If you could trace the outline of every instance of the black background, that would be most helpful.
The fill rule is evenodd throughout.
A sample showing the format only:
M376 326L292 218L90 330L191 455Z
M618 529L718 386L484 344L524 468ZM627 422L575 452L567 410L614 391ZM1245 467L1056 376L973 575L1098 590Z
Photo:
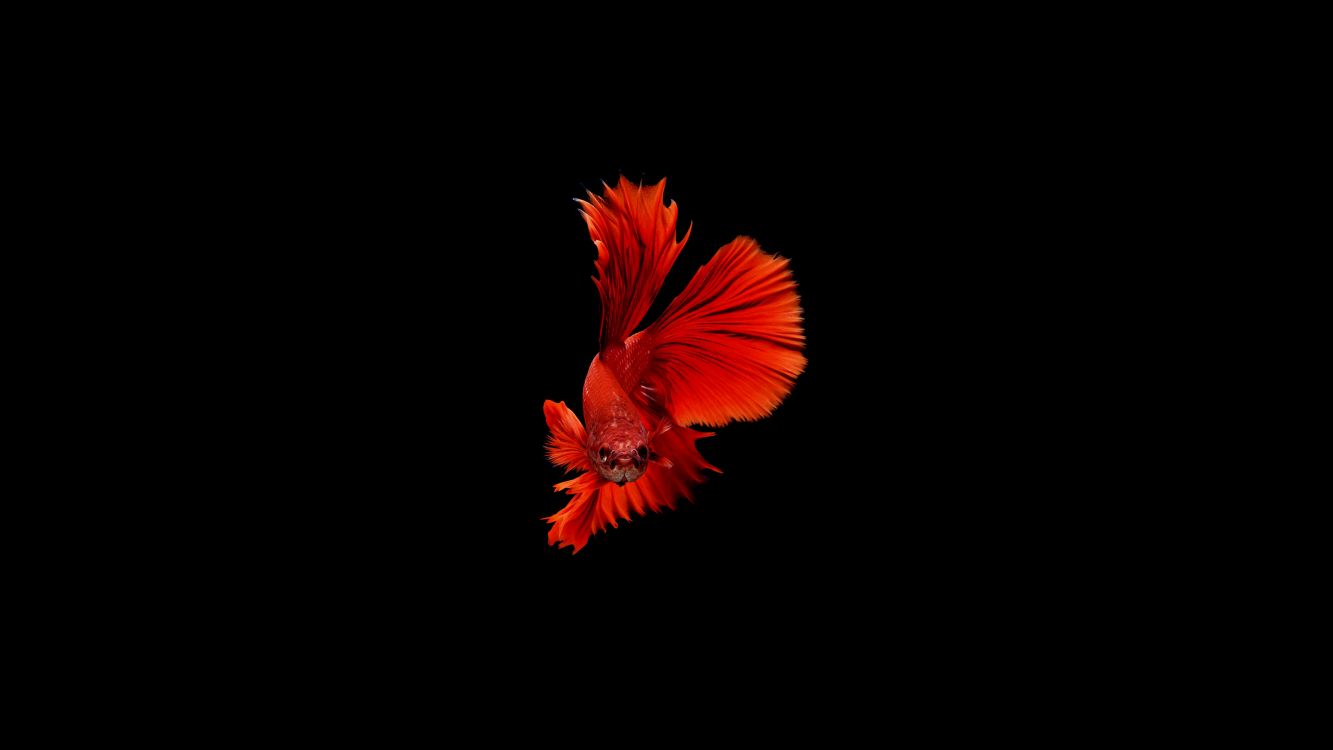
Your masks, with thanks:
M269 179L235 200L252 216L271 212L281 226L240 221L229 232L251 264L231 259L248 295L230 308L253 332L237 338L247 357L219 397L221 416L246 432L228 452L235 469L220 479L243 500L225 516L242 531L242 560L274 598L315 596L434 618L461 601L474 613L516 607L546 622L553 606L578 608L628 597L697 606L866 607L888 598L916 608L1013 605L1026 591L1046 595L1076 586L1061 561L1096 535L1086 502L1074 517L1059 497L1070 461L1056 460L1070 415L1048 407L1077 363L1048 356L1072 333L1050 310L1044 268L1061 233L1058 206L1075 207L1050 164L978 139L966 123L922 117L905 124L850 111L817 132L780 124L751 140L741 112L722 112L717 125L670 132L609 131L598 121L568 136L487 134L484 119L437 133L438 115L368 130L355 150L337 154L339 139L285 140ZM635 519L596 537L577 555L547 545L544 520L568 500L551 489L563 476L544 457L543 399L563 400L578 412L581 384L596 347L599 303L591 279L595 252L573 200L622 174L648 183L663 177L692 236L648 317L653 318L718 247L742 233L791 260L805 315L809 364L788 400L767 420L725 427L699 445L719 468L679 510Z
M100 175L114 193L135 178L152 184L105 234L127 249L159 239L166 253L104 252L104 259L142 284L112 286L115 307L143 308L154 366L124 368L165 419L144 418L134 391L110 394L162 447L138 452L126 484L94 497L108 521L109 560L139 556L143 570L93 570L118 594L150 580L149 598L165 610L149 637L179 633L223 662L257 661L247 692L277 663L316 679L354 674L358 665L406 664L416 682L469 687L482 700L562 695L564 681L524 682L504 667L515 661L555 678L585 673L618 690L617 669L649 678L676 674L724 691L731 683L683 670L671 646L690 635L707 661L786 686L780 674L802 674L794 694L818 693L853 672L921 694L917 682L972 683L966 662L1009 661L991 675L1024 675L1033 650L1066 664L1061 638L1098 653L1154 623L1115 607L1153 540L1138 532L1161 518L1134 466L1170 457L1111 427L1133 384L1151 382L1157 365L1118 358L1103 321L1132 315L1144 280L1161 276L1152 234L1133 217L1172 206L1174 184L1154 195L1133 135L1157 127L1100 98L1083 71L1038 53L1029 72L997 66L1015 51L964 58L930 42L911 50L886 39L843 45L842 54L726 44L745 65L706 76L721 96L705 101L696 82L668 73L678 49L598 56L611 39L500 75L483 58L433 59L443 44L399 45L385 55L330 36L356 54L299 56L298 67L260 66L253 80L234 82L235 48L219 55L221 88L189 71L179 90L204 92L190 105L155 90L151 100L170 111L135 129L162 163L145 168L136 149L113 138L117 167ZM568 500L550 488L562 475L544 459L543 399L576 402L598 333L592 247L571 199L621 174L651 182L662 177L694 233L652 316L717 247L743 232L790 259L805 307L809 367L772 418L723 428L700 449L727 473L707 478L693 503L598 534L579 555L547 546L543 520ZM487 681L456 681L462 662L476 663ZM633 80L619 85L598 75L612 66ZM1190 586L1184 575L1161 587L1166 597ZM113 322L113 347L137 329Z

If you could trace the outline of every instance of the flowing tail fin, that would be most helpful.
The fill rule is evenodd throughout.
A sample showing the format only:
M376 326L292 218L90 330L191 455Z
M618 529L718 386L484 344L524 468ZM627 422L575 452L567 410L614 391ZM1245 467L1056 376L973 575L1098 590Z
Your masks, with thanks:
M633 184L622 175L617 187L605 186L603 197L589 193L589 200L579 202L592 239L598 250L595 281L601 300L600 350L621 344L641 321L651 306L667 274L689 237L689 228L683 238L676 242L677 207L675 203L663 205L665 179L648 188Z
M757 420L770 414L786 397L807 362L802 353L804 338L799 300L787 260L763 252L752 238L740 237L722 248L695 275L687 287L645 333L652 341L653 359L643 376L646 394L678 424L720 427L734 420Z
M620 486L604 479L594 471L589 471L571 480L556 484L555 488L574 496L563 509L547 519L553 524L548 533L548 543L560 547L573 546L575 554L586 544L590 536L610 526L617 527L619 520L664 509L674 509L680 497L693 500L693 487L702 481L704 469L721 472L702 458L694 442L712 434L674 426L656 436L653 442L656 456L644 474L636 481Z

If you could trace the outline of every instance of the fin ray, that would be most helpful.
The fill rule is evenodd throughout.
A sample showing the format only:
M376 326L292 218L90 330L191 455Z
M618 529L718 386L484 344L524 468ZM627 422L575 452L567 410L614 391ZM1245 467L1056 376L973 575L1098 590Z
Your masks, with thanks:
M740 237L722 248L695 275L686 288L644 335L651 336L652 358L642 377L645 393L653 394L676 423L721 426L735 420L755 420L767 416L786 398L806 363L801 311L788 260L763 252L752 238Z
M586 431L578 416L563 403L547 400L544 404L544 411L547 425L551 432L546 447L548 457L553 464L565 467L566 471L577 470L587 471L593 468L586 451Z
M589 192L587 201L578 200L590 235L598 251L594 281L601 299L600 350L605 351L624 342L648 312L666 276L688 239L689 228L680 240L676 240L677 206L674 201L664 206L665 179L650 187L635 185L622 175L617 187L605 186L602 197Z

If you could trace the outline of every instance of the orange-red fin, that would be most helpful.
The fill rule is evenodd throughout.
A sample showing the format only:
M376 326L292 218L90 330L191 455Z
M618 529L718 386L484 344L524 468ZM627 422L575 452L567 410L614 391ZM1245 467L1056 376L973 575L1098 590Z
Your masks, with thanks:
M754 239L739 237L716 253L645 334L652 340L652 360L643 376L644 397L656 401L677 423L722 426L733 420L755 420L767 416L783 401L806 364L801 311L795 285L787 260L762 252Z
M547 454L552 463L564 467L568 470L591 470L592 466L586 450L586 435L584 427L578 418L564 403L547 400L544 404L544 411L547 424L551 432L546 445Z
M668 272L688 239L689 229L680 241L676 240L677 205L663 205L665 179L650 187L635 185L623 176L616 187L606 186L601 197L589 193L588 200L579 202L592 239L598 250L595 281L602 304L600 342L602 350L623 342L640 322L651 306Z
M695 441L710 434L675 426L656 436L654 440L654 452L659 455L637 481L620 486L606 480L595 472L589 471L571 480L556 484L555 488L574 496L563 509L547 519L553 525L548 532L548 543L561 547L572 546L575 553L587 544L589 538L607 527L618 527L618 521L665 509L674 509L680 498L693 499L693 487L702 481L704 469L718 470L702 458L695 445Z

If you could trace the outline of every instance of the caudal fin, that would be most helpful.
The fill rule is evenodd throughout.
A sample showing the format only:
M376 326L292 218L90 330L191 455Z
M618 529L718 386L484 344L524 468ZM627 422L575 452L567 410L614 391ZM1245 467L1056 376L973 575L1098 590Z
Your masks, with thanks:
M592 239L598 250L595 281L601 300L600 350L621 344L641 321L651 306L666 276L689 237L689 229L681 240L676 240L677 208L675 203L663 205L665 179L647 188L632 183L622 175L617 187L605 186L603 197L589 193L588 201L579 201Z
M629 520L634 515L643 516L648 512L675 508L679 498L693 499L693 487L702 482L704 469L720 471L702 458L694 442L711 434L675 426L656 436L653 442L656 456L644 474L636 481L620 486L606 480L591 470L571 480L556 484L555 488L574 496L564 508L547 519L553 524L548 533L548 543L561 547L572 546L576 553L586 544L590 536L610 526L617 527L619 520Z
M806 364L801 313L795 284L787 260L762 252L754 239L739 237L717 252L646 333L652 340L653 359L643 377L648 398L655 399L676 423L721 426L733 420L757 420L770 414L789 393Z

